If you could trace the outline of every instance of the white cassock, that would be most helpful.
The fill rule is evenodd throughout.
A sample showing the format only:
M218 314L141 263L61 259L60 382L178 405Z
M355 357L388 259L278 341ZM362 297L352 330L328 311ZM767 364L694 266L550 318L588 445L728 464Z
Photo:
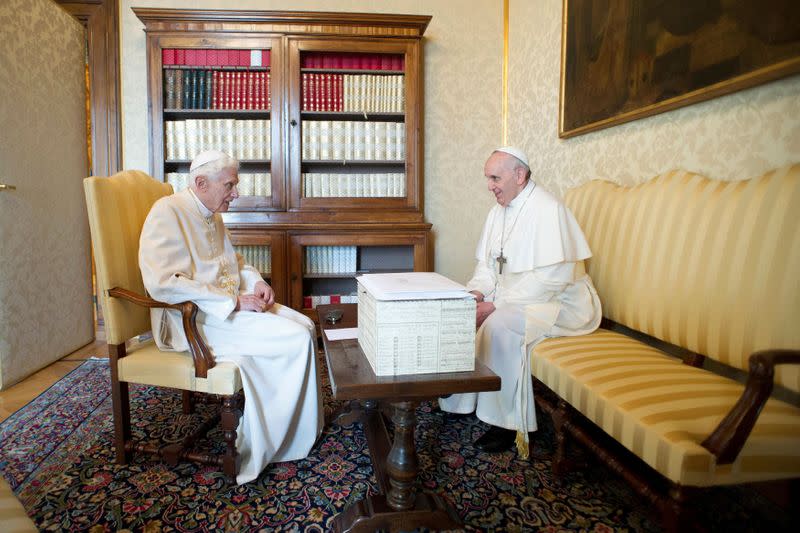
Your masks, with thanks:
M221 217L205 208L190 189L157 200L147 217L140 238L139 262L145 286L151 297L171 304L189 300L198 304L197 327L217 360L234 362L240 370L246 403L237 431L237 448L242 460L236 483L241 484L255 480L268 463L301 459L307 456L323 426L322 396L320 392L316 359L314 323L304 315L277 303L265 313L234 311L238 295L252 293L257 282L263 280L257 270L244 264L242 257L236 253ZM153 309L151 315L153 334L158 347L167 350L184 351L190 349L183 332L181 316L177 310Z
M549 337L589 334L598 327L602 318L600 301L589 277L585 272L583 262L591 253L582 231L569 209L553 195L529 180L527 186L505 208L496 204L488 215L476 250L477 266L466 288L483 292L486 301L492 301L496 308L479 328L476 338L476 357L502 378L501 391L459 394L438 401L443 410L456 413L475 413L478 418L489 424L518 431L517 446L523 456L528 457L528 432L537 430L534 407L529 354L534 345ZM501 275L498 260L502 248L504 261Z

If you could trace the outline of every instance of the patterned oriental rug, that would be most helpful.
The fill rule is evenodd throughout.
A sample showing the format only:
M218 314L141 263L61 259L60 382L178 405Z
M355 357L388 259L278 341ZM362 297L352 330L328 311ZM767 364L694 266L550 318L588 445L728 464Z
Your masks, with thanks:
M113 433L108 361L90 359L0 425L0 469L38 527L46 531L305 531L328 531L332 518L349 504L376 490L366 440L359 422L345 427L329 423L308 459L271 465L256 481L242 486L227 485L219 472L185 462L172 469L139 456L129 466L116 466L111 442ZM421 471L419 490L437 491L453 502L469 531L659 531L659 522L646 503L604 467L588 456L588 466L556 482L550 471L554 439L549 417L541 416L532 449L534 461L520 460L515 453L480 455L471 443L488 427L473 416L449 416L428 403L418 407L417 443ZM746 487L709 490L698 501L700 528L711 531L788 531L791 517L757 491ZM139 437L160 438L169 427L172 439L179 438L208 411L185 417L175 416L167 413L180 413L180 393L138 386L131 389L133 430ZM326 412L340 407L330 399L330 389L325 382ZM221 435L211 433L210 441L222 442Z

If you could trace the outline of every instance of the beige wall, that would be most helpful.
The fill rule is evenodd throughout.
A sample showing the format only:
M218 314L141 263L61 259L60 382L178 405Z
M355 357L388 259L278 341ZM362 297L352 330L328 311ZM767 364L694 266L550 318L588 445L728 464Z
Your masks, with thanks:
M432 20L425 34L425 114L425 214L427 222L433 223L436 271L465 282L473 267L472 253L484 218L492 203L481 178L484 157L501 138L501 89L503 16L502 3L495 0L393 0L375 1L353 0L257 0L239 0L223 3L230 9L272 9L385 12L431 15ZM204 0L121 0L122 103L124 159L124 167L149 171L145 37L142 24L131 11L130 7L221 8L222 2Z
M636 183L666 170L681 167L722 179L743 179L800 157L800 77L794 77L638 121L567 140L557 139L560 50L561 0L510 0L509 75L509 142L528 151L536 179L557 194L591 178L604 178L627 184ZM482 177L482 165L490 150L501 142L502 4L501 0L395 0L373 1L343 0L241 0L224 3L229 9L279 9L407 13L433 15L425 37L425 218L434 225L436 271L465 282L474 266L473 251L486 213L494 202ZM121 0L123 138L126 168L148 169L145 39L141 24L129 8L133 6L197 8L221 8L222 2L205 0Z
M557 137L560 70L560 44L562 0L510 0L510 40L509 141L524 148L529 155L533 172L539 182L560 195L567 189L590 179L601 178L632 185L674 168L682 168L725 180L745 179L786 163L800 161L800 75L625 124L564 140Z

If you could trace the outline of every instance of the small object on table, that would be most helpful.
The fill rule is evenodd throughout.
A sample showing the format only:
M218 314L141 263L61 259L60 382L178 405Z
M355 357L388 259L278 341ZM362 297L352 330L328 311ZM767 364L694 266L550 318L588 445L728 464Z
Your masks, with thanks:
M325 320L327 323L334 324L338 323L341 319L343 315L343 311L339 309L335 309L328 312L325 316Z

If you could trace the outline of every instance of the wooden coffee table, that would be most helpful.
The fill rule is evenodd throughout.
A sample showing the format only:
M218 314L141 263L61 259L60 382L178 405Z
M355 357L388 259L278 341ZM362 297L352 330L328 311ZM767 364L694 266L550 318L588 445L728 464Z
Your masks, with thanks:
M353 400L350 404L351 410L340 415L336 420L344 426L357 420L362 422L368 442L374 471L381 493L354 503L334 518L334 531L343 532L374 531L380 529L403 531L423 527L434 529L456 529L462 526L461 520L452 505L436 494L424 493L415 494L414 487L419 470L414 439L416 422L415 409L420 401L456 393L495 391L500 389L501 379L485 366L476 360L474 372L463 372L376 377L356 339L329 341L323 331L322 335L333 395L336 400ZM357 304L352 304L318 305L317 310L321 329L357 327ZM391 444L386 426L377 404L382 400L388 402L393 408L394 437ZM324 320L328 312L337 309L343 312L342 320L332 325Z

